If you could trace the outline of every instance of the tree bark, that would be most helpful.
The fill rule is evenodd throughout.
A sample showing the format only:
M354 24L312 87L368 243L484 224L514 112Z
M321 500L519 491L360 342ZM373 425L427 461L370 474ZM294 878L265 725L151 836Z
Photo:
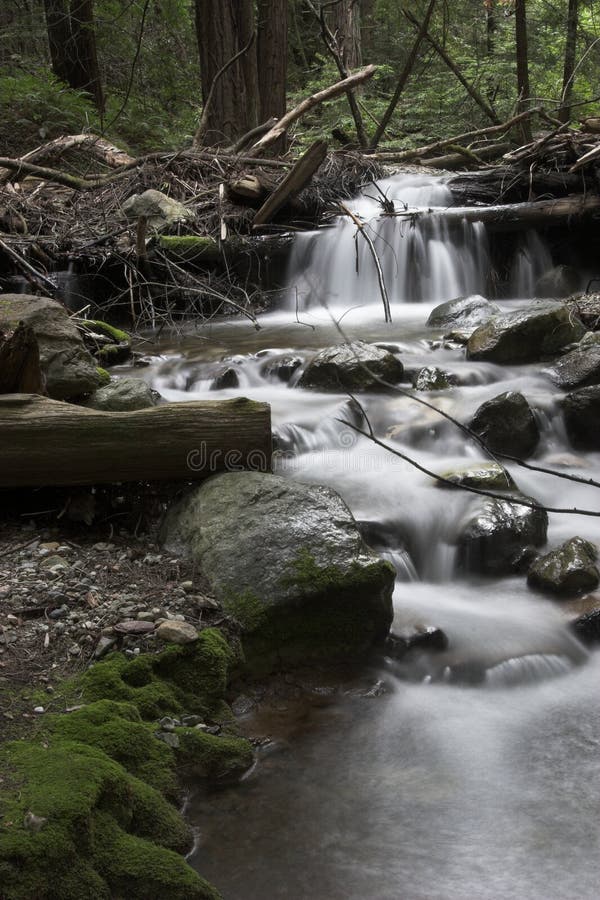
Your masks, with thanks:
M69 69L67 52L71 39L70 17L67 6L66 0L44 0L44 7L49 48L52 70L58 79L69 85Z
M259 104L259 121L264 122L272 117L281 118L286 112L287 53L288 31L288 0L258 0L257 9L257 53L260 64L258 68Z
M48 485L73 485L154 480L198 480L220 471L232 471L249 468L255 471L269 471L271 466L271 445L270 406L242 398L224 401L204 401L172 404L131 412L110 413L50 400L31 394L7 394L0 397L0 487Z
M202 100L206 103L214 83L213 96L202 139L206 146L228 145L259 124L258 113L258 74L255 44L215 81L222 68L247 45L253 32L253 0L195 0L195 24L200 61L202 88Z
M361 47L364 59L369 62L373 54L375 44L374 37L376 25L374 16L376 0L361 0L360 5Z
M571 118L571 100L573 92L573 87L576 59L578 20L578 6L579 0L569 0L567 18L567 27L563 75L563 83L561 95L561 106L558 113L558 120L566 124Z
M360 25L361 17L359 0L341 0L332 6L329 16L330 21L329 26L336 39L342 62L346 69L356 69L362 66L361 30Z
M515 28L516 50L517 78L518 101L517 108L518 112L524 112L529 107L530 90L528 56L528 42L526 8L526 0L515 0ZM529 143L532 139L531 126L529 120L524 120L520 127L523 141Z
M104 97L97 55L93 0L71 0L70 17L71 37L68 54L69 76L68 82L72 88L81 90L89 94L100 113L104 108Z

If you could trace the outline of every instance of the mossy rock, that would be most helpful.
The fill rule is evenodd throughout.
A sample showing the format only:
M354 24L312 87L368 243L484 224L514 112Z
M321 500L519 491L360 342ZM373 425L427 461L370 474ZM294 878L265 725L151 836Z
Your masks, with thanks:
M187 777L227 780L236 780L253 764L253 752L250 744L244 739L232 737L211 735L201 730L192 728L177 728L176 732L179 738L179 746L175 751L180 772Z
M486 490L499 491L516 489L516 484L506 469L496 462L480 462L464 467L446 471L439 476L446 481L437 481L436 486L443 488L448 488L454 485L458 487L474 488L478 490Z

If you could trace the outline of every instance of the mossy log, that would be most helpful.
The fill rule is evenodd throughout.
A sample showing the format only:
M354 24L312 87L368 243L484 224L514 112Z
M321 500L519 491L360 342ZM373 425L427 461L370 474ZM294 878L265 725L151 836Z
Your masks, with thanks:
M163 253L167 258L177 263L184 263L200 267L215 265L231 265L244 256L254 256L259 259L272 259L286 256L290 249L292 238L290 234L276 234L259 237L231 237L221 243L208 236L187 235L183 236L159 236L154 249L157 254Z
M104 412L48 399L32 394L7 394L0 397L0 487L52 485L73 485L152 480L200 480L216 472L242 470L269 471L271 462L271 426L269 405L240 398L223 401L200 401L172 404L130 412Z

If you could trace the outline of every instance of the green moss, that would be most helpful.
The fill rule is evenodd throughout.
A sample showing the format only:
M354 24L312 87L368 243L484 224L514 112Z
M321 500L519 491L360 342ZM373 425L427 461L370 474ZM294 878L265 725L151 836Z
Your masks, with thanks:
M220 248L216 241L212 237L190 235L184 236L163 236L158 237L158 246L170 257L191 262L217 262L221 260L222 256Z
M226 779L237 778L251 766L253 761L253 754L251 746L245 739L212 735L193 728L177 728L180 745L176 752L178 763L187 776L214 779Z
M100 387L104 386L110 383L111 377L107 370L101 367L96 367L96 371L100 379Z
M239 593L231 592L223 599L223 607L229 614L233 615L245 630L256 630L266 621L266 611L265 604L256 593L250 590L247 590Z
M103 334L118 343L131 343L131 338L128 333L109 324L100 320L83 320L82 325L92 331Z

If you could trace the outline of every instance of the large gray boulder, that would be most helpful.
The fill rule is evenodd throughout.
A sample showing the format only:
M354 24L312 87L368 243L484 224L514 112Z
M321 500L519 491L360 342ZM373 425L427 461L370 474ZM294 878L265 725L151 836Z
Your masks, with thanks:
M562 303L545 301L532 304L526 308L494 317L474 331L467 344L467 358L506 364L533 362L554 355L570 344L579 341L585 332L585 328L572 309Z
M467 516L458 539L458 564L460 568L475 573L496 575L509 574L519 569L522 555L529 548L543 545L546 540L548 519L545 511L518 503L519 494L514 494L513 498L505 500L489 498L475 504ZM520 494L529 504L535 502L530 498Z
M44 375L47 393L53 399L62 400L80 396L91 392L102 383L102 375L98 372L95 360L85 347L82 336L69 317L64 307L56 301L32 295L16 294L0 294L0 330L6 331L16 328L20 321L32 328L39 344L41 369Z
M380 383L378 379L394 384L399 382L403 375L403 364L397 357L387 350L359 340L326 348L318 353L306 367L298 382L298 387L309 388L324 391L369 391L386 389Z
M489 301L480 295L471 295L464 297L459 297L436 306L431 312L426 324L431 327L443 329L450 328L460 330L467 330L475 328L486 322L496 314L500 312L499 307Z
M132 195L123 203L122 212L129 219L145 218L149 227L155 230L166 228L182 222L188 221L194 218L194 213L178 201L155 189L148 189L142 193Z
M117 412L138 410L156 406L160 400L160 394L154 390L145 382L138 378L124 377L112 381L107 385L96 390L87 398L84 405L97 410Z
M547 371L554 382L559 386L568 390L585 386L596 385L600 383L600 342L587 341L585 344L581 343L577 348L561 357Z
M517 392L505 392L482 404L476 411L470 425L471 430L479 436L493 453L505 454L524 459L531 455L537 447L540 436L539 429L534 415L525 397Z
M314 660L332 660L360 655L386 636L392 620L392 595L394 572L390 564L378 558L363 542L351 512L337 493L330 488L297 482L266 474L242 472L215 476L185 497L168 515L161 537L170 552L186 552L209 580L215 596L242 627L242 643L250 670L268 672L280 664L299 664Z
M530 586L551 594L568 597L587 591L593 590L599 585L600 577L596 563L598 552L594 544L579 537L573 537L558 548L537 559L529 569L527 581Z
M586 450L600 450L600 386L590 386L571 392L564 397L562 402L564 419L567 435L574 448Z

